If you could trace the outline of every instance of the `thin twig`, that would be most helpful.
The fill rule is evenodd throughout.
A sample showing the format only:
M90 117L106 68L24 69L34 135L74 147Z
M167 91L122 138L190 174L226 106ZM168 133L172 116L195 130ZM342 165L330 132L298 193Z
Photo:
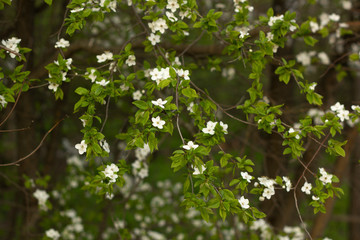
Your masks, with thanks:
M4 120L0 123L0 127L6 122L11 115L15 108L19 100L20 96L21 95L23 86L25 82L24 81L20 89L16 100L12 108Z
M303 220L299 209L298 204L296 193L296 188L294 191L294 196L296 209L300 220L303 226L303 228L307 234L309 236L310 240L312 240L312 236L311 235L307 229L305 224Z
M0 44L0 48L1 48L17 56L21 58L21 54L17 52L15 52L15 51Z
M56 123L55 124L44 136L37 147L30 153L24 157L23 157L16 161L11 163L4 164L0 164L0 167L9 166L20 166L19 163L25 160L34 154L42 145L46 138L59 124L61 122L66 118L64 116L64 118L60 120Z

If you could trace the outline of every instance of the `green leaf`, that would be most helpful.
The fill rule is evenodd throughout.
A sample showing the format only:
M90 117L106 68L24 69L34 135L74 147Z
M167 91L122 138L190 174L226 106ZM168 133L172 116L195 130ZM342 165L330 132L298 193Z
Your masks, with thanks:
M306 36L305 35L304 40L307 45L313 46L319 41L314 38L310 36Z
M47 3L48 5L52 5L52 0L44 0L46 4Z
M198 95L195 90L189 87L188 87L186 88L185 88L181 91L183 95L189 98L198 98Z
M90 91L82 87L78 87L75 91L75 93L77 93L79 95L87 95L89 92Z
M146 102L141 100L136 100L138 101L134 101L133 104L139 108L139 109L146 110L148 109L148 106Z

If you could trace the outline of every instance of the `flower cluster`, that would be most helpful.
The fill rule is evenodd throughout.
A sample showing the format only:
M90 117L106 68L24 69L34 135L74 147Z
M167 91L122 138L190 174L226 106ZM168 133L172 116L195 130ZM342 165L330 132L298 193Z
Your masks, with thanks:
M49 196L49 194L44 190L37 189L33 194L33 195L38 201L39 207L40 209L45 211L47 210L46 201L48 200Z
M132 163L132 172L135 177L142 179L146 178L148 176L149 172L148 164L145 162L146 158L150 153L150 148L148 144L145 144L143 148L137 148L135 151L135 153L136 161Z
M11 38L7 40L2 40L2 44L7 48L12 51L16 53L19 53L20 49L19 51L18 45L21 41L21 39L14 37ZM7 51L9 54L11 58L15 58L16 56L17 55L11 52Z
M60 238L60 233L57 231L51 228L52 229L47 230L45 233L45 235L49 238L54 239L52 240L56 240Z
M169 67L165 68L161 68L160 71L158 68L154 68L154 69L150 71L151 80L156 81L157 85L158 84L162 81L170 78L170 71Z
M339 103L338 101L334 106L333 104L330 108L332 112L333 111L340 120L342 123L345 120L349 120L349 111L345 109L344 105Z
M214 135L215 133L215 128L218 123L219 122L216 122L208 121L206 127L202 129L202 132L206 134ZM227 134L228 125L223 123L221 120L219 123L222 128L224 133Z
M60 212L60 215L64 217L70 218L71 222L70 224L66 225L61 234L64 239L75 239L76 234L78 234L83 233L84 229L84 226L83 226L81 217L79 217L74 209L68 209L68 210Z
M105 170L102 171L102 172L109 181L108 184L113 183L115 183L118 177L117 173L119 170L118 166L116 166L116 165L112 163L112 164L106 166Z
M99 55L96 56L98 60L97 59L98 63L100 63L105 62L109 60L113 60L113 53L109 52L110 51L105 51L103 54Z
M267 199L271 199L271 198L275 193L275 189L274 185L276 184L275 180L271 179L267 177L260 177L258 178L259 182L258 184L256 181L255 186L256 188L258 185L259 184L265 187L263 191L262 196L260 196L259 200L262 201L266 198Z

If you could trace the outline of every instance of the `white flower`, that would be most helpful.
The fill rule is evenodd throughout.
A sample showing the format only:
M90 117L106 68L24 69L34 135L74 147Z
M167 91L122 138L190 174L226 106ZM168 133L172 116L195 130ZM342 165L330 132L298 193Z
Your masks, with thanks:
M316 33L320 28L317 22L310 21L310 28L313 33Z
M289 178L285 176L283 176L283 181L285 182L285 186L282 187L287 189L286 190L288 193L291 189L291 185L292 186L291 182Z
M353 111L360 112L360 106L358 105L352 105L351 108Z
M338 102L336 104L331 106L330 109L335 112L341 111L344 110L344 105L343 105Z
M59 84L51 82L50 83L48 87L48 89L53 91L56 92L58 87L59 87Z
M310 192L312 188L312 184L307 182L305 182L301 189L301 191L308 195L312 194L310 193L312 192Z
M72 58L68 58L67 60L66 58L66 66L68 69L69 71L71 69L71 65L73 60Z
M166 9L170 9L173 13L174 12L179 8L179 4L178 4L177 0L168 0L168 5L167 3Z
M112 60L113 58L113 53L109 52L110 51L105 51L103 54L99 55L96 56L98 60L98 63L100 63L104 62L108 60Z
M151 33L149 37L148 38L148 39L151 43L154 47L157 43L160 43L160 36L153 33Z
M13 51L14 52L19 53L19 50L18 45L21 41L21 39L14 37L11 38L7 40L2 40L2 44L6 47ZM16 56L15 54L10 52L10 53L7 51L9 54L11 58L15 58Z
M86 145L85 140L82 140L81 143L76 144L75 147L77 149L78 149L80 155L81 155L86 152L87 148L87 143Z
M131 66L137 65L136 64L136 57L133 55L129 55L125 63L130 67Z
M335 22L338 22L340 20L340 16L334 13L332 13L329 17L329 19Z
M239 38L243 38L250 35L248 34L250 33L248 33L250 29L247 27L242 27L239 29L238 30L240 34L239 33Z
M74 13L79 12L84 10L84 8L77 7L69 11L72 13Z
M252 176L247 173L249 172L242 172L240 173L243 179L248 180L246 181L250 183L252 178Z
M178 69L177 71L176 71L179 76L180 77L185 79L186 80L190 80L189 75L189 70Z
M95 81L97 77L95 74L96 70L97 69L92 69L91 68L90 73L88 76L90 78L91 82L95 82Z
M167 102L167 100L163 100L160 98L155 101L151 101L153 105L154 103L155 106L159 106L159 107L164 109L164 104L168 103Z
M102 173L106 176L104 177L109 178L109 184L111 183L115 183L117 178L118 178L118 175L116 174L119 170L119 169L116 165L112 163L112 164L106 166L105 170L102 171Z
M280 20L278 21L283 21L284 17L284 15L280 15L278 16L274 16L270 17L268 24L270 27L274 25L276 22L276 21Z
M309 86L309 90L314 91L317 85L317 83L313 82L315 83L311 83Z
M221 121L219 123L222 128L223 128L223 131L226 135L228 132L227 133L228 125L226 124Z
M0 105L1 103L2 107L5 107L7 103L7 101L6 101L4 96L2 95L0 95Z
M262 197L269 199L275 194L275 191L273 187L271 188L265 188L263 192Z
M190 102L189 107L188 105L187 110L191 113L195 112L193 110L194 103L192 102Z
M161 18L157 19L157 20L153 22L153 32L159 31L162 34L164 34L165 30L169 28L168 27L166 23L166 20Z
M103 139L100 141L100 145L104 150L105 151L108 153L110 153L110 149L109 145L106 140Z
M239 204L240 204L243 209L248 209L250 207L249 204L249 200L245 198L244 197L243 195L240 199L238 199Z
M322 64L326 65L330 64L330 60L328 56L325 52L320 52L318 55L319 58Z
M217 122L208 121L207 124L206 128L204 128L203 127L202 132L208 134L213 135L215 134L215 130L214 130L216 126Z
M37 189L33 194L33 195L38 201L38 202L40 209L41 209L46 211L47 209L46 202L49 197L48 193L46 191Z
M97 81L96 83L102 86L105 86L109 84L110 82L111 81L107 81L104 79L100 80L102 81Z
M302 64L302 65L307 66L311 64L311 57L309 53L305 52L302 52L297 55L296 56L296 60Z
M202 174L205 169L206 169L204 165L200 165L200 169L196 167L193 167L194 169L193 175L197 175Z
M68 41L63 38L60 39L60 40L56 42L55 47L56 48L65 48L70 46L70 45L69 41Z
M323 168L319 168L319 169L321 176L319 179L323 184L324 185L328 184L326 183L331 183L332 181L332 179L333 175L326 172L327 171Z
M56 240L60 238L60 233L57 231L51 228L52 229L47 230L45 233L48 238L52 238L50 239Z
M352 8L352 4L351 1L343 1L342 3L342 7L346 10L350 10Z
M183 148L187 150L194 149L195 149L200 145L194 144L194 142L193 141L189 141L186 146L185 144L183 147Z
M141 94L140 90L138 90L132 93L134 94L132 96L134 100L140 100L142 96L142 92Z
M155 128L156 127L160 129L163 129L163 124L164 126L166 122L163 120L161 120L160 116L157 116L155 119L153 116L152 120L152 124Z
M313 197L312 195L312 200L317 201L321 198L314 196Z
M175 16L172 12L167 12L165 13L167 17L171 22L175 22L178 21L178 18L176 17Z

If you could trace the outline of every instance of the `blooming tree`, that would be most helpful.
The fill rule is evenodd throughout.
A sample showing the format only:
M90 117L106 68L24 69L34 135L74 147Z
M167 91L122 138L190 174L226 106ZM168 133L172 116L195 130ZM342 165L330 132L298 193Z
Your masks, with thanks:
M359 101L359 51L356 15L351 15L352 1L276 1L237 0L209 1L183 0L82 0L58 1L0 0L3 18L9 24L1 34L0 57L0 98L2 146L1 175L11 189L4 187L4 202L18 201L24 211L4 209L3 214L16 212L8 224L9 233L0 236L15 239L35 237L46 239L315 239L340 236L326 230L332 214L335 199L345 195L338 180L345 177L346 166L359 164L354 157L360 151L355 146L358 136L360 110ZM360 236L357 228L352 227L351 236ZM55 22L43 24L43 19L52 20L56 14ZM351 203L355 210L359 209L355 203ZM355 168L350 172L356 176Z

